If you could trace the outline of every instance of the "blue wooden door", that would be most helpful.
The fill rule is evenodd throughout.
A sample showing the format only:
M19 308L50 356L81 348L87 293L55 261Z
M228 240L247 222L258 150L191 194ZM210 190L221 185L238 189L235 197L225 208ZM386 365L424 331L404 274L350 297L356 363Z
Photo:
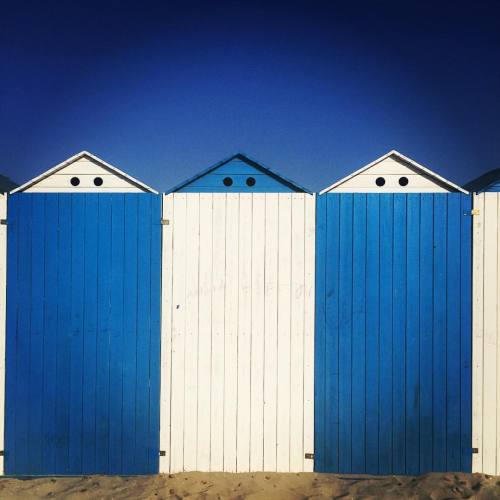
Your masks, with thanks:
M89 474L145 474L158 472L159 438L159 393L161 197L149 194L19 194L8 197L8 257L6 377L5 473L20 475Z
M315 466L316 471L348 473L398 474L418 474L430 471L471 471L471 198L461 194L328 194L317 198L316 338L315 349Z

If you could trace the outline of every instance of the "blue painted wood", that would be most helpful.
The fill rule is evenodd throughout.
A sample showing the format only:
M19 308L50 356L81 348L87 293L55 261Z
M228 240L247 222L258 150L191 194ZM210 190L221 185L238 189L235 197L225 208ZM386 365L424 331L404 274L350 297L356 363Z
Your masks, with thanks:
M315 412L316 430L315 467L316 471L345 473L416 474L442 470L471 471L471 296L471 236L470 197L460 194L331 194L318 196L317 267L316 369Z
M9 269L8 278L5 468L7 474L32 475L111 473L124 474L153 473L158 472L159 410L160 274L161 197L148 194L22 194L9 196L8 257Z
M263 166L243 155L239 154L225 160L187 180L171 190L173 192L285 192L308 192L308 191L282 176ZM250 176L255 180L255 184L250 186L246 183ZM223 181L229 177L232 182L232 186L226 186Z

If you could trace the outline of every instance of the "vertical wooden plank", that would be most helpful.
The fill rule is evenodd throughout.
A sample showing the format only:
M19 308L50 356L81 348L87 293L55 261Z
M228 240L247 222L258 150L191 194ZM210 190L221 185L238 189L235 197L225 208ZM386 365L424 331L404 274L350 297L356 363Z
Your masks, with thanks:
M433 285L434 299L433 340L433 471L446 471L446 277L447 273L446 264L446 256L447 248L446 235L447 211L446 194L435 194L434 199L434 281Z
M446 334L446 464L447 470L461 470L461 437L460 426L461 410L460 406L461 394L460 382L461 378L460 361L461 338L458 334L461 330L461 316L460 312L461 298L461 280L460 276L461 260L461 220L463 216L461 210L461 194L457 193L447 194L448 209L447 228L447 277L446 284L447 290L446 305L447 309Z
M304 406L303 410L304 418L304 453L314 453L314 332L315 310L315 247L316 195L310 196L305 195L305 228L304 257L305 261L304 268L304 370ZM306 472L312 472L314 468L314 460L303 458L303 470Z
M185 274L186 270L186 227L187 223L186 194L175 194L173 202L173 229L174 233L173 248L173 304L172 327L172 358L171 423L170 464L171 472L183 472L184 458L183 454L184 438L184 375L185 365L184 354L185 318L186 310L185 306L186 292Z
M76 195L71 198L72 233L71 246L71 324L70 357L71 361L70 380L69 423L69 467L71 471L81 472L83 467L83 410L83 381L84 324L84 289L85 237L85 228L88 223L85 219L85 196ZM44 351L40 349L40 354Z
M367 228L367 194L354 194L353 217L353 280L352 333L352 452L352 473L364 473L366 469L366 343L366 292Z
M250 471L250 394L251 376L250 372L251 362L250 356L251 350L251 334L252 328L251 305L252 235L252 194L240 194L239 225L239 288L238 292L239 306L238 329L238 370L237 403L237 472L243 472Z
M214 194L212 218L213 244L212 281L212 348L211 371L211 417L210 421L211 445L211 452L210 469L214 471L224 471L224 407L222 403L224 399L224 342L225 330L224 326L225 310L225 264L226 258L225 254L226 242L225 226L226 216L226 194Z
M90 222L84 225L85 248L84 255L84 316L83 375L84 379L82 400L83 414L82 418L83 424L82 442L85 443L83 449L82 472L86 474L97 473L96 460L97 443L96 426L97 343L98 315L98 292L99 248L99 194L85 194L85 220ZM52 239L49 228L53 224L48 224L46 230L46 254L51 251L49 244ZM57 308L51 303L45 314L57 314ZM46 216L49 220L53 220L48 208L52 197L48 195ZM45 353L50 347L47 343L52 336L48 335L45 347ZM47 268L47 281L53 273ZM51 329L50 325L46 325L47 332ZM52 447L47 442L47 451ZM52 263L52 257L46 263ZM56 398L55 387L53 397ZM46 387L46 394L50 387Z
M339 472L351 472L352 468L352 360L353 281L353 194L341 194L340 199L340 224L339 265L339 361Z
M98 221L98 238L97 311L96 390L96 471L103 474L108 469L109 463L109 378L110 374L109 355L110 327L110 306L111 284L109 270L111 266L111 219L112 215L111 200L111 195L100 193L98 201L99 206Z
M6 284L7 262L7 225L1 225L0 228L0 449L5 450L4 445L4 429L5 407L5 366L6 344ZM0 218L7 220L7 193L0 196ZM4 456L0 457L0 475L4 475ZM43 251L43 236L42 238L42 253Z
M250 427L250 471L264 471L264 341L265 319L265 278L264 274L265 268L265 256L266 216L265 194L252 194L253 205L252 210L252 255L251 278L251 311L252 321L251 344L251 395L250 406L251 410Z
M149 369L151 333L151 243L152 239L150 219L151 215L152 195L140 195L138 205L138 274L137 279L138 287L137 322L138 326L136 347L137 351L136 393L136 441L135 445L136 455L136 473L149 473L149 453L148 449L150 445L149 436L150 414L150 374Z
M367 194L367 219L366 226L367 230L366 253L366 323L367 327L366 334L366 458L366 472L372 474L378 474L379 426L379 363L380 307L380 196L376 194Z
M381 194L380 199L380 315L379 368L380 372L379 381L379 409L380 413L379 430L379 474L386 474L392 473L393 469L392 449L393 437L393 315L394 308L393 301L394 219L394 194Z
M419 353L420 409L419 417L420 427L420 472L423 473L432 471L432 423L433 419L432 396L432 330L433 292L432 288L433 280L433 194L421 194L420 229L420 293L419 297L420 339Z
M392 404L393 416L392 449L393 463L391 472L398 474L405 473L405 394L406 348L405 344L406 336L406 305L407 249L407 194L395 194L394 199L394 214L393 219L394 227L393 231L394 237L393 241L394 249L392 265L393 265L393 327L392 331L393 355L393 367L392 378L393 400Z
M315 404L314 421L315 456L314 467L315 471L321 472L326 470L326 448L325 444L326 438L326 368L326 265L327 203L328 195L324 195L316 197L316 255L315 276L316 280L315 291L315 348L314 353L315 357L314 370L314 400Z
M109 270L111 283L110 304L110 322L109 349L110 375L109 382L110 386L109 407L109 473L117 474L122 472L122 455L128 451L123 448L122 437L122 431L123 377L122 366L124 360L123 353L124 340L123 336L124 294L124 275L126 271L124 258L125 232L125 195L119 194L113 194L112 199L111 230L111 265Z
M44 319L43 312L45 278L44 274L45 268L44 242L45 216L45 198L42 194L32 198L30 218L32 222L30 237L31 251L31 294L24 299L29 301L31 309L30 338L30 351L29 355L30 373L29 379L23 382L29 385L30 396L29 407L29 458L30 472L39 473L43 468L42 455L42 426L43 364L42 360L44 333L43 328Z
M137 303L138 299L138 289L137 285L138 273L138 247L139 243L138 220L139 210L138 205L140 197L127 195L124 201L124 214L126 222L124 237L124 261L127 267L124 273L123 292L123 315L124 328L123 333L124 340L123 347L123 360L136 360L137 331L138 327L137 321L138 315ZM122 470L124 474L131 474L135 472L136 450L135 428L136 406L137 376L136 362L123 362L123 390L122 425L122 440L123 452Z
M238 316L239 312L238 299L239 238L239 194L228 194L226 200L226 241L225 300L225 340L224 369L225 373L224 384L224 471L231 472L236 472L237 468L236 460L237 434L237 390L238 358Z
M305 194L292 194L291 207L292 212L291 221L291 294L290 319L291 323L290 342L290 471L302 471L304 463L303 433L304 429L303 413L304 403L304 303L305 243L304 239L305 227Z
M472 455L472 472L483 472L483 394L484 390L483 383L483 375L484 365L483 361L484 351L483 341L484 285L484 277L485 273L484 264L484 224L485 218L484 205L485 193L473 195L473 205L475 210L479 210L479 214L473 217L473 270L472 274L473 288L472 292L473 316L473 326L472 349L473 360L472 373L472 447L477 448L479 452Z
M186 197L186 246L184 250L186 255L185 285L186 289L185 310L185 358L184 381L185 401L184 406L185 410L184 425L184 470L189 471L197 470L198 390L198 356L199 320L198 316L199 306L198 296L199 290L200 223L200 204L199 193L188 193ZM202 356L210 356L205 351Z
M150 318L149 373L149 436L147 448L148 454L148 473L159 473L159 438L160 416L160 351L161 321L161 201L160 195L150 194L151 201L150 224L149 228L151 233L150 258Z
M472 402L472 331L471 312L472 299L471 295L472 275L472 261L471 257L472 243L472 218L464 215L470 213L472 206L472 197L467 195L460 195L461 201L460 216L461 220L460 251L461 259L460 282L461 339L460 358L460 400L461 404L460 427L461 436L460 451L461 456L460 465L462 471L471 472L472 468L472 416L471 412Z
M162 199L162 219L169 222L162 225L162 285L161 362L160 368L161 372L160 417L160 451L165 453L159 459L159 473L165 473L170 471L169 457L170 453L170 440L171 424L170 405L172 378L172 364L171 360L172 352L172 339L171 335L172 325L172 303L173 267L173 204L174 194L163 194Z
M286 472L290 471L290 345L291 284L291 194L282 194L279 198L278 247L278 352L277 375L277 472Z
M420 398L421 394L419 369L420 365L420 310L418 306L420 294L420 241L421 237L420 230L420 194L408 194L407 198L406 237L407 248L406 253L406 347L406 372L396 374L396 378L406 377L404 406L405 410L405 473L416 475L420 472Z
M278 241L278 194L265 193L265 253L264 260L265 264L264 275L265 282L264 299L265 332L264 337L264 416L264 471L276 471L276 431L277 427L276 414L277 390L277 360L278 356L277 345L277 313Z
M213 216L213 194L200 194L200 247L199 270L199 316L198 373L199 394L198 405L198 446L197 469L203 471L210 471L210 456L211 450L210 446L211 390L211 380L212 320L212 295L213 243L213 230L212 226Z

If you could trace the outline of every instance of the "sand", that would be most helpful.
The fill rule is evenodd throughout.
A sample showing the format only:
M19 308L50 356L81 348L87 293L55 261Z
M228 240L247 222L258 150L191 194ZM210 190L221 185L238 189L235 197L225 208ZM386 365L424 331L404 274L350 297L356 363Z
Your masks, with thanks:
M500 478L481 474L429 474L417 477L399 476L345 476L307 473L293 474L260 473L240 474L215 473L182 473L184 474L128 477L106 476L62 477L31 479L18 479L8 478L0 479L0 500L49 498L83 500L114 499L178 499L182 498L233 499L319 499L325 498L364 499L399 499L403 498L439 500L461 498L500 499Z

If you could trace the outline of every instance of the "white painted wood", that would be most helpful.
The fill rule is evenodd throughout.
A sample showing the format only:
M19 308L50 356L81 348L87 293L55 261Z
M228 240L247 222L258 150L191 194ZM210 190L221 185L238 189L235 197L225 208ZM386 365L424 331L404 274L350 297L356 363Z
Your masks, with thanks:
M197 463L197 470L208 471L210 470L211 404L211 377L212 327L212 277L213 255L212 223L213 197L211 193L204 193L200 195L200 228L199 285L199 336L198 359L198 421L197 430L198 440ZM189 266L193 263L187 262L185 265ZM191 197L191 193L186 196Z
M197 470L197 428L198 398L198 344L199 324L198 320L199 302L199 274L200 220L200 202L199 195L186 197L186 261L190 264L186 266L185 278L186 286L185 321L185 368L184 372L185 400L184 462L183 470Z
M12 193L21 192L151 192L157 194L155 190L117 168L86 151L82 151L36 177L12 191ZM103 178L104 182L102 186L95 186L93 182L97 175ZM77 187L71 185L70 179L75 176L80 178L81 182Z
M214 196L212 216L213 240L212 301L212 347L211 370L211 414L210 469L216 471L223 471L224 455L224 371L225 297L225 232L226 200L225 196Z
M252 264L251 269L252 273L251 278L251 374L250 451L250 471L264 470L264 353L265 307L265 285L264 281L265 263L265 239L266 231L265 224L266 220L265 203L265 194L253 194L252 246L251 250Z
M337 191L344 192L420 192L424 191L431 192L461 192L468 194L466 190L446 179L424 166L394 150L392 150L379 158L359 169L322 190L320 194ZM405 173L405 176L413 175L407 187L400 186L398 182L401 173ZM374 184L375 179L380 176L386 178L386 183L383 187L379 187Z
M173 243L172 314L172 350L171 361L172 365L171 408L171 430L169 455L170 459L170 470L174 472L182 471L184 463L184 424L185 420L184 401L185 388L184 383L185 360L186 296L186 285L185 272L187 264L186 253L187 242L186 237L187 215L186 207L187 199L186 195L180 194L174 196L173 216L171 222L174 232Z
M4 450L4 426L5 404L5 353L6 331L6 279L7 231L7 225L0 225L0 450ZM0 219L7 219L7 194L0 194ZM4 475L4 457L0 456L0 475Z
M170 410L172 363L172 341L171 337L172 327L173 257L173 195L162 195L162 218L169 221L168 225L162 225L162 296L161 337L160 410L160 420L163 424L160 428L160 451L165 452L165 456L160 455L159 462L159 473L166 473L170 471L170 454L166 452L170 450Z
M168 202L173 208L172 222L164 230L164 262L171 266L171 271L163 270L163 329L170 328L172 333L162 331L162 370L170 368L172 375L162 373L162 384L170 384L168 388L162 387L161 446L171 441L161 471L178 472L184 470L219 471L300 471L312 469L312 461L303 459L305 451L313 453L314 287L315 203L314 196L299 194L176 193L166 198L164 214L168 213ZM197 349L193 332L196 324L198 328ZM199 213L195 211L196 203L192 198L199 200ZM169 240L173 246L167 261ZM199 234L198 250L196 243L197 230Z

